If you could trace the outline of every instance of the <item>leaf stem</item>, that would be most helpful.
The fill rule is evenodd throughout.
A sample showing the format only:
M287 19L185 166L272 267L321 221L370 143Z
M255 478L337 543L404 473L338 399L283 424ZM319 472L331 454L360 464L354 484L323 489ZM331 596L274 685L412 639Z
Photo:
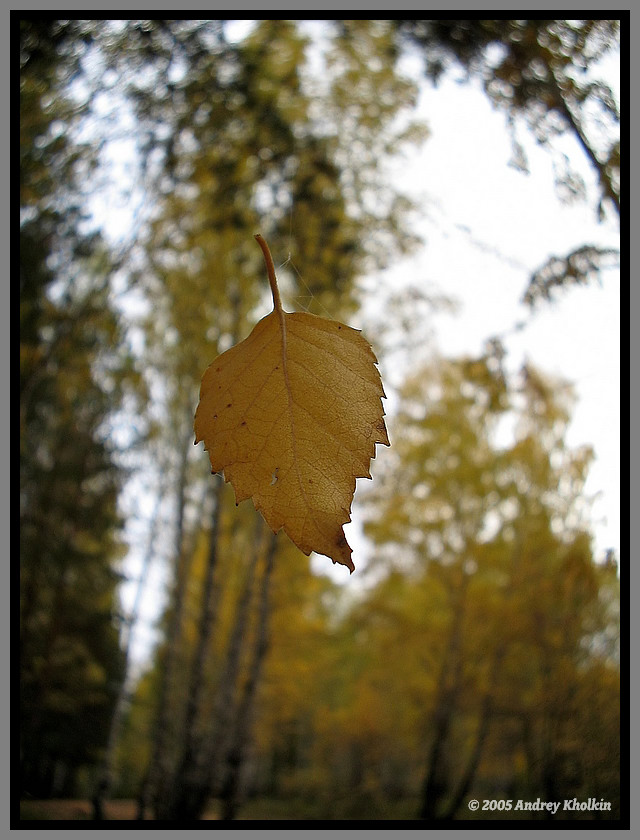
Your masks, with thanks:
M283 311L278 287L276 277L274 263L268 246L261 234L255 234L254 237L261 248L263 253L274 303L274 310L280 313Z

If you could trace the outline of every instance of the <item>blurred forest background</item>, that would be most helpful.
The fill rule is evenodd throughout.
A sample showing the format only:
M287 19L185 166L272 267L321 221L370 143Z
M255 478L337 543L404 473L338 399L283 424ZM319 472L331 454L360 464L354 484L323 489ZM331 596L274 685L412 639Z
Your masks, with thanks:
M448 301L417 286L394 296L370 338L382 366L397 344L408 343L403 385L388 403L391 449L379 452L372 483L362 482L356 502L364 533L355 561L362 588L346 590L335 576L319 574L283 534L272 535L249 501L239 505L192 437L201 375L215 356L245 336L270 307L268 285L254 233L264 234L277 261L285 308L303 308L353 324L373 293L365 280L423 245L412 226L417 208L390 175L405 149L428 141L428 129L414 118L419 85L436 83L455 67L477 81L505 118L505 131L523 126L558 162L558 188L565 197L589 201L601 219L619 219L619 104L596 70L601 56L619 49L619 22L536 20L256 21L241 32L230 21L90 21L22 19L20 23L20 791L28 816L28 802L69 798L90 801L94 818L104 818L113 799L128 799L139 818L469 819L468 799L605 799L620 816L620 682L618 557L595 555L584 484L594 452L565 442L572 409L572 387L529 365L507 374L503 344L491 335L478 357L440 358L431 343L430 317ZM593 282L615 253L587 243L539 267L523 294L528 305L548 306L572 284ZM131 641L144 602L161 596L148 585L152 568L161 568L165 588L155 644L142 664L133 660ZM595 175L588 191L557 145L569 136ZM103 219L126 212L134 223L116 244L104 232ZM419 77L401 71L407 55L419 56ZM514 163L526 169L525 153L513 132ZM135 150L121 172L113 163L122 148ZM135 593L126 609L120 593L125 583ZM128 557L132 543L141 547L136 565Z

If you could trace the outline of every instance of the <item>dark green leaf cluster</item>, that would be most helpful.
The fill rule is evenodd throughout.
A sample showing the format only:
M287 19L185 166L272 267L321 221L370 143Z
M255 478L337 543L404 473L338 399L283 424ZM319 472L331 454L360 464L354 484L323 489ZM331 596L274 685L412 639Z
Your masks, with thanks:
M583 245L568 255L561 257L553 256L532 275L522 301L531 307L541 300L552 300L554 291L569 284L584 285L591 282L599 280L603 269L619 264L619 252L613 249L600 247L593 245Z
M87 32L78 22L22 20L21 24L20 129L21 133L20 324L20 739L22 790L34 797L74 790L78 769L94 761L104 742L110 712L123 664L118 643L116 587L120 579L114 565L121 552L118 501L123 475L105 435L109 419L118 405L123 377L120 325L109 298L108 275L110 264L97 235L83 233L84 199L79 175L92 166L92 151L75 145L70 138L79 115L63 92L72 73L76 72Z

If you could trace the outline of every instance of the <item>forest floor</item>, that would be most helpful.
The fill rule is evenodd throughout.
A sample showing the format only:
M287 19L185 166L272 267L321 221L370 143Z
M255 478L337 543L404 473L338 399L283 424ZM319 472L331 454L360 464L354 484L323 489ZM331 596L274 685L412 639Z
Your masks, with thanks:
M339 802L334 799L331 805L311 802L304 798L296 798L281 800L265 797L250 800L243 805L237 818L239 821L345 819L362 819L366 813L365 819L385 820L389 819L400 820L413 819L419 805L417 801L399 803L392 809L377 809L356 804L353 809L348 809L346 802L341 809ZM21 800L20 805L20 821L62 820L67 821L92 820L93 812L91 800L83 799L53 799L49 800ZM137 799L116 799L104 803L105 820L134 821L137 814ZM218 820L219 803L212 799L203 820Z
M20 820L92 820L93 813L92 804L89 800L64 800L24 800L20 802ZM137 801L133 799L107 801L104 806L105 820L135 820L137 812ZM209 820L214 820L218 818L216 812L208 811L202 819Z
M392 808L379 809L361 807L350 810L328 806L321 808L305 799L291 799L281 800L265 797L250 800L243 805L236 819L240 821L263 822L271 820L280 821L293 820L297 821L342 820L393 822L416 821L419 803L416 799L398 803ZM19 821L40 821L49 820L72 821L92 821L92 804L90 800L77 799L55 800L21 800L20 805ZM105 821L136 821L137 799L110 800L104 804ZM458 818L460 822L489 820L512 821L516 819L526 821L543 819L543 815L520 812L517 818L513 814L488 812L484 814L462 815ZM218 820L220 803L212 799L202 820ZM598 818L600 812L585 813L571 815L581 822Z

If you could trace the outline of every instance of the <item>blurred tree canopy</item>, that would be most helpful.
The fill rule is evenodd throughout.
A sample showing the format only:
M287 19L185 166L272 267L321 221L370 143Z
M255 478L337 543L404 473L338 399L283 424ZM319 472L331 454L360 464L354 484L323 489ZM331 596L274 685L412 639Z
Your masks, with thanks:
M122 398L123 390L132 373L131 362L121 342L121 327L109 299L110 256L99 236L83 231L84 186L95 164L94 151L70 140L78 116L64 91L77 64L82 28L53 21L20 21L20 158L20 555L21 753L23 790L33 797L73 790L75 770L96 760L116 687L123 674L115 617L117 610L116 586L119 578L112 563L124 549L119 537L121 519L116 505L124 474L102 430Z
M469 20L407 21L399 19L395 22L402 36L420 46L425 54L425 72L435 83L451 63L458 62L469 75L479 77L487 94L495 105L506 112L511 128L515 131L514 119L522 115L539 144L553 148L554 140L567 132L573 134L597 174L600 195L597 204L597 212L602 216L606 201L620 214L620 144L616 132L620 117L615 95L608 84L592 78L591 74L602 58L619 46L620 20ZM557 186L567 196L584 195L585 185L580 176L567 167L569 161L565 159L565 167L559 168ZM514 136L514 157L526 170L526 155Z
M595 148L585 115L595 101L614 127L619 117L612 92L575 68L588 69L617 42L618 21L254 21L238 35L237 22L222 20L51 21L20 19L20 561L21 791L24 796L94 795L96 818L109 795L137 798L139 817L182 821L202 818L213 799L223 820L249 815L257 800L303 818L464 818L468 797L608 798L619 816L619 592L615 558L601 564L593 557L584 484L592 453L566 446L571 390L529 366L510 378L496 341L478 358L443 360L408 373L391 426L393 444L363 502L370 553L358 598L312 570L312 562L281 535L273 536L250 504L239 505L193 441L193 418L201 375L215 356L246 336L267 305L268 288L253 233L261 231L284 263L278 270L284 302L347 321L356 317L363 302L362 279L420 245L411 228L413 205L390 178L387 162L428 135L413 116L419 85L400 71L409 42L424 51L426 73L435 80L454 61L482 78L488 95L514 121L521 115L542 143L571 130L598 173L598 209L619 205L619 147ZM168 595L158 626L160 640L142 674L127 675L128 652L118 588L125 575L122 488L133 468L150 476L158 507L170 513L149 519L150 552L163 568ZM110 176L105 153L113 135L135 142L127 193L145 195L131 238L115 247L88 210ZM567 280L596 274L604 254L587 248L561 260L528 291L531 302ZM568 168L560 179L569 192L581 189ZM103 191L104 214L118 212L111 192Z
M454 65L462 66L468 78L478 78L493 104L505 112L512 139L513 153L512 165L526 172L528 168L526 153L518 137L518 120L522 119L539 144L550 150L553 156L558 193L566 202L587 197L586 182L563 149L562 138L571 136L585 156L595 174L597 185L596 213L603 220L609 207L620 216L620 121L619 106L612 88L600 77L599 61L620 47L620 20L398 20L394 22L402 41L415 45L423 52L425 74L436 84L442 75ZM594 280L600 268L609 265L618 252L588 243L563 257L553 257L533 274L523 299L530 307L542 299L550 299L555 288Z
M413 673L425 675L419 701L426 703L432 723L423 748L427 768L422 793L421 817L449 819L464 811L470 793L487 795L493 767L511 768L509 784L514 796L551 801L587 794L595 767L588 769L581 759L582 741L595 735L580 730L582 710L575 703L586 672L617 671L617 648L606 646L593 660L593 647L617 620L607 603L617 587L616 566L594 564L585 515L583 487L592 453L587 449L570 451L563 440L570 415L570 391L528 366L522 369L518 382L508 387L503 374L501 348L491 345L482 359L439 360L407 382L393 457L369 494L371 513L367 528L378 548L372 560L392 569L375 601L384 610L387 585L405 590L408 627L403 642L403 661L411 657ZM508 414L514 429L512 444L498 444L497 423ZM608 794L616 794L616 753L610 756ZM411 608L412 589L430 599L416 614ZM364 609L362 621L375 622L375 611ZM616 692L608 696L613 710L617 704ZM415 655L408 651L415 639ZM492 760L495 738L499 745Z

